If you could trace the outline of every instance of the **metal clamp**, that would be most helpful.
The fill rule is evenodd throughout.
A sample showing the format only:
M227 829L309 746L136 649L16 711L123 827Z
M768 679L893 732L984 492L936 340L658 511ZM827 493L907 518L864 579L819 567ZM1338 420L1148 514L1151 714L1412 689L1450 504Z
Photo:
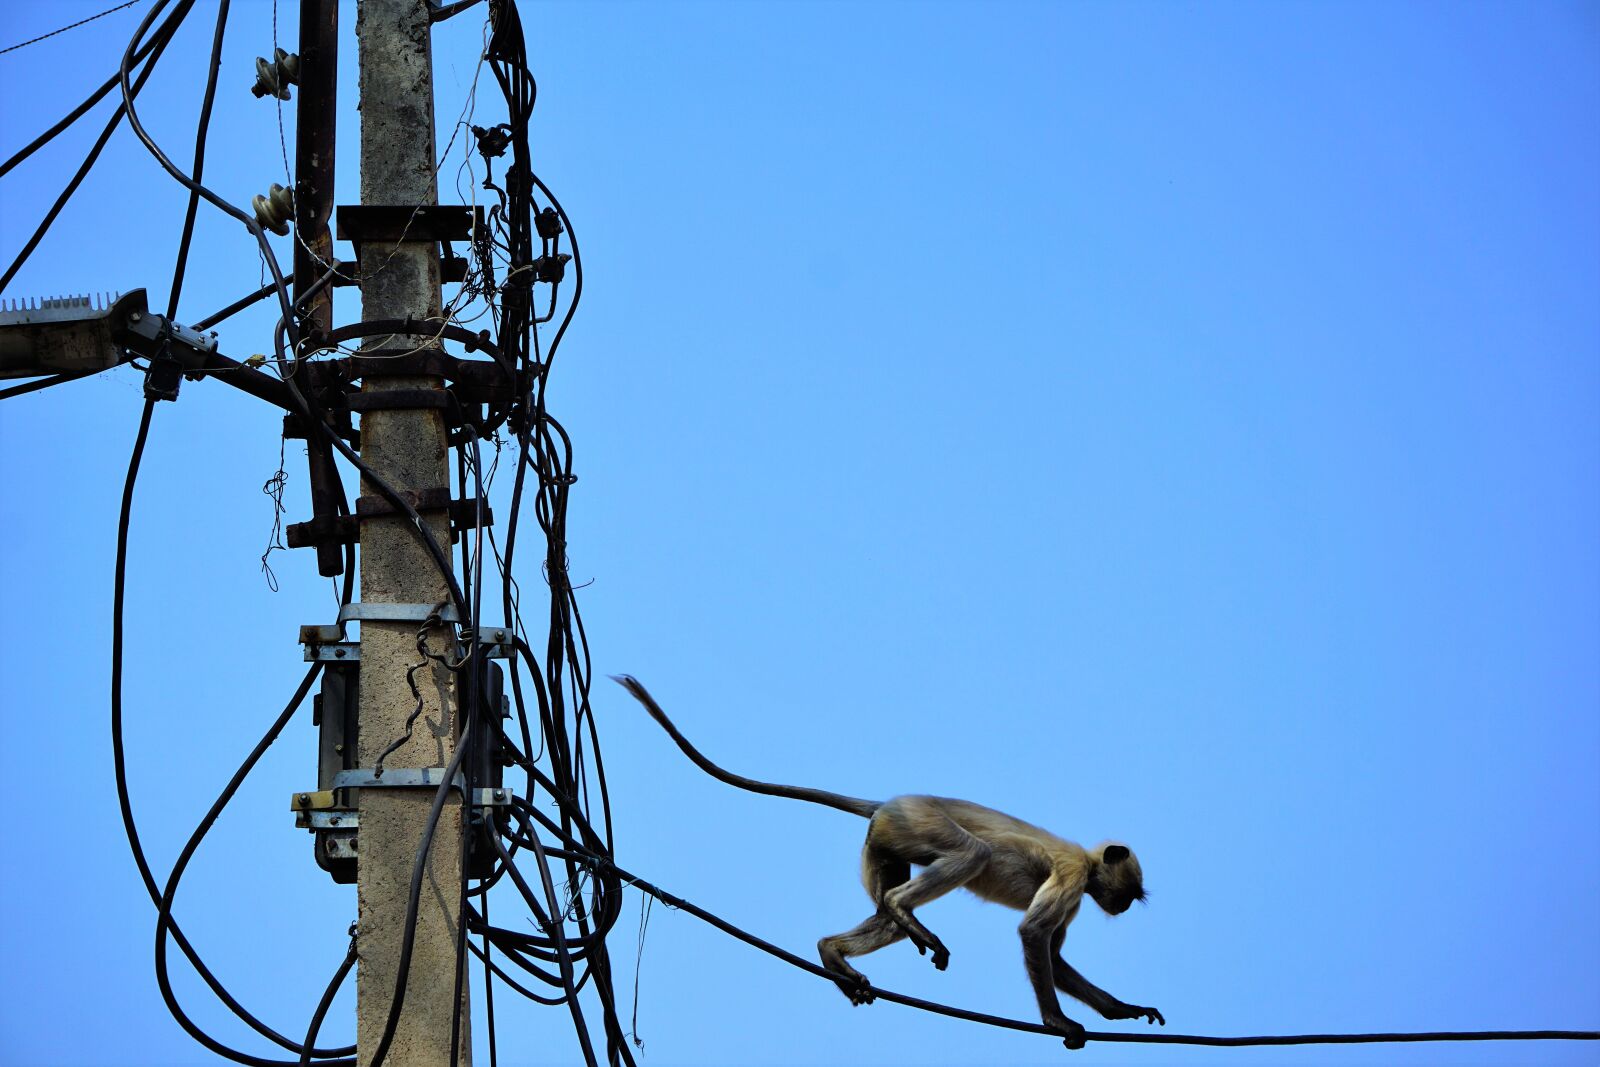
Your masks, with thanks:
M360 768L341 771L335 774L333 786L334 791L350 788L420 788L437 789L444 781L445 767L423 768L385 768L380 779L372 769ZM513 790L506 787L494 788L479 788L471 790L471 803L476 806L489 806L510 804L514 796ZM465 776L458 772L451 786L458 791L465 791ZM319 806L299 804L302 810ZM318 798L322 794L310 794Z
M342 830L353 831L359 829L359 813L353 811L340 809L331 811L314 811L303 813L296 821L297 827L314 830Z
M341 607L338 618L339 623L352 621L399 622L424 623L435 617L445 623L459 623L460 619L453 603L437 604L418 604L367 602L345 604Z
M305 662L357 663L361 661L360 643L356 641L340 640L340 627L332 625L305 625L300 628L299 640L304 646L304 658ZM514 637L510 628L483 626L475 633L480 655L490 659L504 659L513 657L515 649ZM458 633L458 655L466 655L475 634L471 629L464 629Z
M372 769L358 768L337 772L334 778L334 788L436 788L445 782L446 767L427 767L423 768L385 768L380 775ZM465 789L465 778L459 772L451 783L453 788Z

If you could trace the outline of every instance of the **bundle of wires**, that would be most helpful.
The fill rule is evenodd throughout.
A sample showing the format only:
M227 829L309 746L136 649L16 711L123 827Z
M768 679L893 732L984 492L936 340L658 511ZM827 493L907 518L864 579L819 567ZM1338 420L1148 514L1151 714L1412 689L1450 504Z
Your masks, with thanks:
M472 815L490 821L493 868L485 878L469 879L464 855L456 976L458 997L472 957L483 961L491 1066L497 1061L493 995L496 983L546 1005L568 1007L586 1063L599 1064L582 1001L597 1000L607 1063L634 1064L618 1014L605 938L620 915L622 884L611 865L612 825L598 738L589 701L591 661L566 558L566 520L572 475L572 440L546 407L550 371L582 294L582 268L570 219L532 167L528 128L536 94L516 4L491 4L485 57L504 95L511 162L500 185L485 180L498 199L458 304L481 299L495 320L496 357L514 372L514 397L480 425L508 427L516 454L516 473L503 548L489 537L499 604L516 641L508 672L518 737L504 739L499 755L525 772L527 784L514 804ZM21 268L124 117L159 164L191 192L167 312L175 317L200 199L241 221L252 235L273 282L256 295L276 295L282 313L274 334L275 362L295 407L408 523L440 570L465 630L478 632L485 595L484 523L463 551L461 576L410 502L370 468L325 422L317 394L299 389L296 372L308 355L301 346L303 304L337 273L334 265L296 301L257 220L204 185L201 170L230 0L219 3L193 162L187 171L175 164L145 130L136 106L138 92L194 5L192 0L156 0L131 39L116 75L79 107L4 164L2 173L18 165L116 88L123 99L83 164L4 275L6 282ZM122 732L122 649L127 540L135 487L156 403L146 400L124 488L113 595L112 732L119 800L131 850L157 912L155 974L166 1006L185 1031L219 1057L262 1067L354 1064L354 1046L317 1047L316 1036L335 994L357 960L354 936L302 1040L281 1034L246 1009L213 974L174 918L174 902L189 862L225 806L304 700L320 672L315 664L195 829L164 882L158 881L146 858L128 796ZM235 1048L204 1030L177 999L169 974L168 943L174 943L221 1002L248 1027L298 1059L273 1059ZM438 791L417 849L394 996L371 1062L384 1062L402 1015L426 865L450 790ZM528 495L544 542L540 556L549 596L544 632L535 636L520 618L519 587L512 576L524 499ZM495 468L485 471L482 444L471 426L457 442L459 480L482 502ZM485 690L487 663L474 641L465 656L445 664L456 674L461 705L476 708ZM513 887L539 932L531 934L490 923L490 891L500 885ZM462 715L464 726L445 780L461 775L474 790L478 763L464 758L474 745L497 741L470 736L479 716ZM356 560L348 549L341 603L351 601ZM546 347L539 330L559 313L559 323ZM248 298L205 321L213 324L250 302ZM451 1062L461 1054L458 1018ZM550 820L538 808L553 803L558 816ZM574 280L562 285L569 259Z

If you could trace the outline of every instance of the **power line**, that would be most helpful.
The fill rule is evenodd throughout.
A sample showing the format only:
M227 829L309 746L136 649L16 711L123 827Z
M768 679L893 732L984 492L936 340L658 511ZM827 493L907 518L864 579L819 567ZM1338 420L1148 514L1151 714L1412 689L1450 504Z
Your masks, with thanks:
M115 110L77 170L58 196L32 235L0 278L0 291L4 290L38 245L61 211L92 168L126 113L126 103L139 93L181 23L192 7L192 0L188 0L177 6L152 38L148 59L131 88L124 83L124 103ZM9 168L72 121L79 111L69 116L16 155L5 165ZM122 81L122 75L132 63L125 62L113 84ZM165 0L159 0L151 14L158 13L165 5Z
M1570 1030L1494 1030L1393 1033L1271 1035L1228 1037L1157 1033L1085 1032L1086 1040L1113 1043L1176 1044L1225 1047L1392 1043L1565 1040L1600 1040L1600 1031ZM609 866L621 880L674 909L685 911L721 931L809 973L838 984L844 977L779 947L686 900L669 893L599 857L577 850L549 850L599 866ZM971 1022L1059 1038L1063 1036L1043 1025L973 1011L918 998L873 986L866 987L878 999Z
M94 15L27 41L1 49L0 55L8 53L37 43L91 22L120 10L134 6L144 0L127 0L127 2L120 4Z

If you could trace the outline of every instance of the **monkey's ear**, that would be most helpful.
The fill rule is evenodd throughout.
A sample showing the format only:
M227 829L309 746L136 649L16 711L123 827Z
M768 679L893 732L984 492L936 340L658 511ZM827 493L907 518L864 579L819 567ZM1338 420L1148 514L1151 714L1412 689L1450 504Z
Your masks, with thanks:
M1115 865L1127 859L1131 853L1127 846L1118 844L1112 844L1105 847L1103 854L1103 862L1109 865Z

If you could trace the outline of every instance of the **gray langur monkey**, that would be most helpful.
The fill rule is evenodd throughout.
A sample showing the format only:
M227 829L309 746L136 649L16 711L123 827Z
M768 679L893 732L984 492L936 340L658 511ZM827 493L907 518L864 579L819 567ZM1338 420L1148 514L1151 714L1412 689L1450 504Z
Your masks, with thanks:
M982 898L1025 912L1019 929L1027 973L1035 992L1043 1023L1075 1050L1085 1044L1084 1027L1062 1013L1057 988L1113 1020L1141 1018L1164 1025L1163 1014L1154 1008L1127 1004L1087 981L1060 954L1067 927L1077 915L1085 893L1112 916L1145 899L1140 863L1126 844L1106 843L1090 850L1000 812L963 800L911 795L880 802L848 797L819 789L764 783L725 771L701 754L680 732L636 678L612 676L637 699L697 766L724 783L761 794L808 801L870 819L862 856L862 879L878 910L854 929L818 941L821 960L853 1005L869 1003L875 998L867 979L846 961L908 938L941 971L948 965L949 949L914 915L914 909L962 886ZM914 878L910 867L923 868Z

